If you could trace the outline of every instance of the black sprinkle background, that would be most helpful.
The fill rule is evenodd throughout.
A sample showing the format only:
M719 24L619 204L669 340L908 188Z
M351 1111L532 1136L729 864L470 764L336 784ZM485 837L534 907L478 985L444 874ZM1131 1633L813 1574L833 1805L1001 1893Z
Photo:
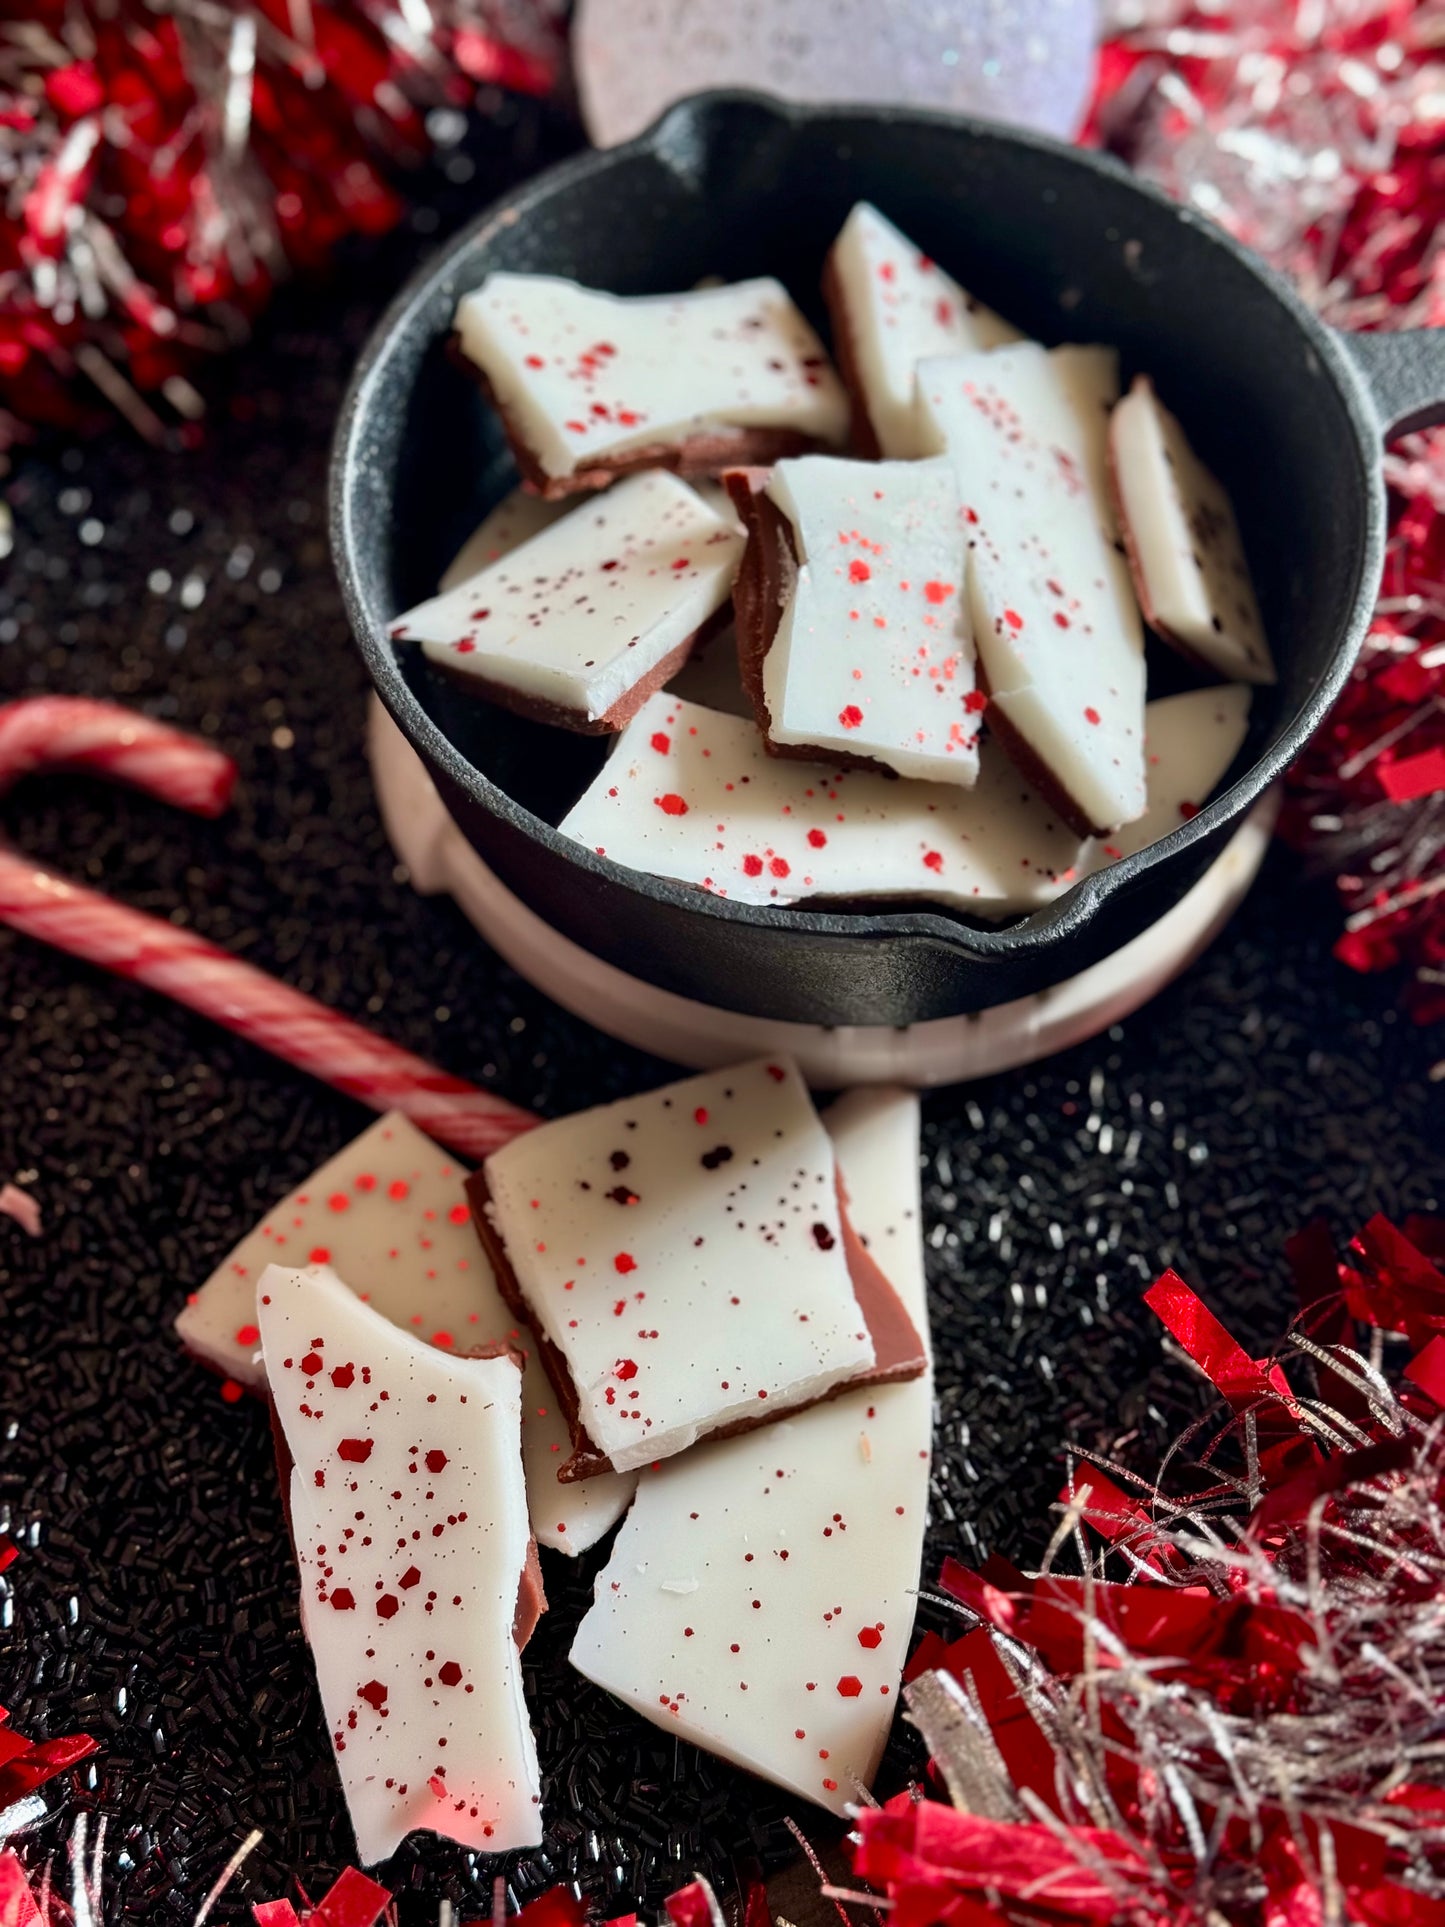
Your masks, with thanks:
M29 1189L46 1214L40 1240L0 1218L0 1518L26 1550L0 1585L0 1698L27 1735L89 1730L104 1746L24 1845L33 1865L61 1850L79 1807L106 1814L105 1918L181 1927L247 1828L266 1835L218 1913L237 1922L301 1873L315 1896L352 1850L295 1607L295 1582L261 1409L228 1405L171 1342L172 1315L238 1235L366 1121L360 1110L161 1000L0 931L0 1175ZM361 747L366 683L334 592L322 527L326 442L348 368L377 309L430 238L572 137L563 124L515 108L450 154L413 229L353 263L328 291L289 294L216 391L204 446L180 456L124 440L26 459L6 487L15 536L0 591L0 696L45 689L113 696L211 736L239 758L244 781L233 813L211 826L82 780L35 780L3 806L5 830L28 851L203 933L456 1070L550 1114L660 1081L666 1067L587 1030L492 959L449 903L412 894L381 833ZM1289 1313L1282 1239L1317 1212L1345 1236L1371 1212L1436 1209L1445 1183L1440 1087L1427 1083L1433 1042L1395 1015L1392 984L1355 979L1330 959L1334 909L1279 851L1245 909L1206 960L1122 1028L1042 1066L926 1102L926 1220L940 1368L938 1455L928 1567L995 1548L1024 1561L1041 1548L1068 1438L1118 1449L1146 1468L1199 1396L1138 1301L1161 1266L1176 1265L1249 1343L1268 1343ZM703 1869L726 1887L734 1863L788 1859L787 1800L639 1721L567 1671L565 1653L596 1567L547 1558L552 1608L528 1653L528 1681L546 1777L547 1846L501 1863L517 1902L564 1878L622 1912ZM402 1927L436 1920L441 1898L481 1915L499 1863L421 1842L381 1872L402 1894ZM900 1729L883 1780L895 1784L918 1756ZM831 1823L791 1808L820 1843Z

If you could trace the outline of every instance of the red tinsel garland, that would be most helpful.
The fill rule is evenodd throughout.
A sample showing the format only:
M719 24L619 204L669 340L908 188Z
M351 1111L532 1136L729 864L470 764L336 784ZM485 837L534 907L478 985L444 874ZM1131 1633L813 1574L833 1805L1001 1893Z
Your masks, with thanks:
M1352 328L1431 326L1445 324L1445 103L1445 5L1433 0L1234 0L1198 7L1161 0L1126 0L1127 14L1104 47L1090 133L1182 200L1221 222L1290 275L1330 322ZM1374 629L1344 698L1292 775L1283 825L1285 835L1333 877L1347 921L1336 954L1356 970L1409 969L1407 1002L1422 1023L1445 1015L1445 437L1437 433L1403 441L1386 462L1394 500L1388 562Z
M911 1663L906 1697L954 1804L907 1794L859 1814L855 1871L887 1894L891 1927L1093 1921L1167 1927L1316 1927L1328 1922L1437 1927L1445 1918L1445 1281L1438 1266L1445 1230L1437 1221L1407 1220L1408 1235L1377 1217L1339 1266L1320 1226L1290 1244L1303 1311L1285 1358L1253 1360L1178 1277L1165 1272L1146 1300L1222 1397L1227 1416L1217 1432L1198 1427L1153 1486L1116 1467L1077 1466L1059 1500L1060 1522L1044 1572L1030 1578L996 1557L975 1574L949 1561L941 1582L973 1627L956 1642L926 1635ZM1346 1343L1353 1321L1405 1336L1412 1354L1393 1391L1378 1361ZM1053 1555L1069 1544L1080 1552L1079 1577L1053 1571ZM1094 1556L1085 1525L1109 1548Z
M553 86L560 58L563 0L432 0L420 11L397 0L255 0L243 9L191 0L33 0L0 28L0 449L39 425L88 428L109 405L154 439L165 431L159 407L189 421L201 406L185 375L200 355L234 341L286 268L323 262L344 236L387 229L405 209L382 165L421 157L431 145L422 106L470 103L480 81L543 94Z

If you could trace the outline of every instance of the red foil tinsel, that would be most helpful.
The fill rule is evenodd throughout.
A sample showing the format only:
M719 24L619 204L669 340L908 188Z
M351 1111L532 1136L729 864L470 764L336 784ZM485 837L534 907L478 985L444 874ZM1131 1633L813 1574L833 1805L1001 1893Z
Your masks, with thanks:
M1103 50L1089 133L1182 200L1220 222L1288 273L1330 322L1353 329L1440 326L1445 320L1445 5L1439 0L1234 0L1198 7L1167 0L1116 0L1112 30ZM1283 833L1333 878L1346 921L1336 954L1357 971L1407 970L1407 1003L1422 1023L1445 1015L1445 433L1402 441L1386 461L1393 503L1388 559L1373 631L1343 700L1291 776Z
M243 9L191 0L33 0L0 27L0 449L41 425L81 431L117 408L139 431L159 440L168 421L191 422L201 403L185 377L199 357L236 339L287 269L320 264L345 236L386 230L403 212L388 164L419 159L431 146L423 107L471 103L480 82L545 94L553 86L560 57L562 0L434 0L420 11L397 0L255 0Z
M1029 1577L996 1557L975 1574L949 1560L941 1582L972 1628L952 1642L927 1634L909 1666L908 1701L955 1805L907 1794L859 1813L855 1871L887 1895L891 1927L982 1927L982 1922L1125 1922L1137 1927L1318 1927L1330 1922L1429 1927L1445 1922L1445 1313L1445 1226L1409 1219L1403 1229L1375 1217L1339 1264L1318 1225L1289 1244L1302 1310L1287 1357L1254 1360L1175 1273L1165 1273L1146 1299L1222 1400L1220 1428L1194 1427L1154 1486L1117 1467L1076 1466L1060 1498L1061 1523L1045 1571ZM1348 1343L1355 1322L1405 1339L1410 1355L1393 1388L1380 1369L1379 1338L1367 1354ZM1078 1575L1054 1571L1051 1554L1072 1543L1081 1555Z

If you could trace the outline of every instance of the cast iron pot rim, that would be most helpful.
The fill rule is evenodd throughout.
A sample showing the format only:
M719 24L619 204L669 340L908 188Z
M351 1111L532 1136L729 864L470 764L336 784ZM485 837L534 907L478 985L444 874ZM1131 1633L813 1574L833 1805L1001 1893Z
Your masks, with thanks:
M374 685L411 745L474 802L525 838L592 877L670 907L779 933L861 941L891 936L933 941L982 959L1038 953L1062 942L1105 909L1111 897L1225 829L1289 768L1331 708L1347 677L1370 620L1369 594L1383 563L1383 479L1377 457L1383 426L1341 338L1317 318L1289 283L1219 226L1140 179L1113 156L1028 131L934 109L787 102L751 89L718 89L696 94L675 104L632 141L566 158L482 210L409 278L371 331L343 400L329 463L329 534L343 601ZM1052 903L1007 929L976 929L946 910L833 912L809 908L744 904L602 858L517 803L470 762L431 718L402 675L391 648L388 616L373 607L358 583L350 481L359 462L373 407L373 391L399 337L444 280L494 227L512 227L555 196L627 159L650 154L666 165L668 136L676 123L744 108L797 131L814 123L881 125L912 123L960 132L980 141L1027 149L1112 179L1170 214L1252 276L1288 314L1332 378L1354 428L1354 454L1365 470L1365 550L1353 604L1342 623L1329 666L1275 743L1228 788L1166 836L1076 882Z

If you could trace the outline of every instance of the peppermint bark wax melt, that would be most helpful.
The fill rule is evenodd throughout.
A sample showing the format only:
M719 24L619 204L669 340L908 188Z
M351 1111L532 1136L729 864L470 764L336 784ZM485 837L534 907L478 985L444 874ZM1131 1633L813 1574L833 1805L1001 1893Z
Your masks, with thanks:
M931 1380L854 1391L760 1432L709 1445L641 1475L637 1495L571 1650L572 1665L659 1725L840 1814L872 1782L892 1721L915 1612L927 1502L932 1412ZM909 1093L863 1090L843 1097L823 1115L836 1149L852 1220L922 1332L927 1324L919 1191L918 1101Z
M727 604L743 544L735 525L676 477L661 471L631 478L599 500L576 508L468 579L400 616L391 627L393 639L418 642L427 658L468 689L525 715L587 733L619 730L686 659L700 630Z
M873 206L862 201L852 209L825 263L823 283L841 370L853 403L853 445L865 456L907 460L928 452L916 408L915 372L922 359L985 350L1020 339L1016 329L974 299Z
M839 1200L835 1157L797 1070L788 1062L758 1060L541 1126L486 1161L471 1187L478 1227L490 1248L502 1287L543 1340L547 1369L573 1420L574 1455L559 1475L565 1480L638 1467L683 1451L704 1437L766 1424L847 1384L914 1377L925 1367L922 1343L892 1289L850 1232Z
M1178 421L1161 405L1148 378L1140 376L1114 411L1110 425L1110 455L1113 487L1137 593L1149 627L1189 659L1221 675L1259 684L1277 680L1233 508L1224 489L1194 453Z
M847 432L847 399L818 339L779 282L767 279L665 296L617 297L551 277L495 273L459 303L454 324L460 349L480 373L501 414L522 476L541 493L551 495L605 486L619 475L652 466L690 475L712 475L737 462L766 463L819 446L842 446Z
M299 1272L272 1266L259 1283L259 1321L276 1419L290 1458L288 1510L301 1580L301 1611L361 1860L369 1865L390 1856L409 1832L422 1827L488 1853L541 1843L538 1763L524 1700L516 1630L531 1545L520 1453L521 1375L514 1357L456 1359L399 1332L324 1271Z
M947 453L957 473L969 535L969 590L981 677L989 693L989 726L1028 777L1081 833L1110 830L1141 815L1146 803L1142 739L1145 673L1142 627L1126 564L1117 549L1107 485L1106 406L1115 391L1112 356L1102 350L1041 348L1025 343L986 354L924 363L919 372L920 404L934 450Z
M984 744L976 787L898 781L882 774L770 758L753 724L662 693L652 698L620 737L612 755L561 824L562 833L629 868L681 881L740 902L782 905L817 898L935 899L992 918L1036 908L1058 896L1077 872L1081 839L1022 778L996 745Z
M525 1351L522 1445L534 1530L540 1543L568 1554L581 1553L611 1528L631 1500L632 1479L603 1477L564 1490L557 1485L557 1468L570 1450L568 1429L536 1352L536 1342L503 1301L485 1252L478 1242L464 1192L467 1168L396 1113L380 1118L281 1202L235 1246L178 1315L175 1327L184 1347L237 1387L264 1394L266 1383L257 1307L257 1282L268 1265L329 1266L348 1288L392 1324L445 1352L465 1352L500 1343Z
M737 595L739 660L765 741L778 754L890 769L904 776L970 786L976 781L983 698L975 688L973 639L964 590L965 533L957 478L947 461L880 464L809 456L778 464L760 489L756 472L730 474L728 487L750 533Z

